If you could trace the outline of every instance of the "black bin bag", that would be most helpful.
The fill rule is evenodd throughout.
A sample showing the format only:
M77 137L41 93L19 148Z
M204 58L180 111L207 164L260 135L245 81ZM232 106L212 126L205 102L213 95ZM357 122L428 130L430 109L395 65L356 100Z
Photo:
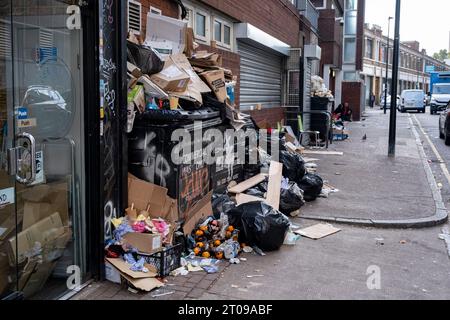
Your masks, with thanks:
M239 241L248 245L257 247L264 251L274 251L279 249L283 244L288 231L289 230L290 222L288 218L280 212L276 210L272 207L262 202L252 202L243 204L228 212L229 224L240 230Z
M280 211L285 214L289 216L293 212L299 210L305 203L303 190L299 187L297 183L290 181L288 189L281 189L280 204Z
M127 41L127 55L128 61L138 67L142 72L144 74L150 75L158 73L162 71L164 66L164 62L160 59L154 51L150 48Z
M296 153L292 153L288 151L280 151L280 160L279 162L283 164L283 177L287 178L291 181L298 182L302 180L306 173L305 163L303 159L300 155Z
M302 180L300 181L299 186L304 192L304 199L309 202L312 201L316 200L319 195L321 194L323 187L323 181L321 177L315 174L306 174Z
M216 219L220 219L222 213L226 214L231 210L236 208L236 205L234 201L226 194L219 194L215 193L212 197L212 202L213 214L215 218Z

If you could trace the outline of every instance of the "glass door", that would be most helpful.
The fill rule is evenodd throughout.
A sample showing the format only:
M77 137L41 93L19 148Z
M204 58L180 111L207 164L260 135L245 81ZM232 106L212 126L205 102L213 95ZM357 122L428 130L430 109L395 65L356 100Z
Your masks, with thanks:
M1 143L0 197L3 192L5 201L0 209L0 295L15 291L22 292L26 299L47 299L56 298L80 284L85 265L84 242L84 202L82 198L84 191L84 138L82 98L82 67L81 54L82 46L80 25L76 23L80 8L71 5L72 1L59 1L55 0L37 1L22 0L6 1L0 0L1 19L0 24L0 37L4 43L4 55L0 59L0 67L6 71L0 74L0 113Z

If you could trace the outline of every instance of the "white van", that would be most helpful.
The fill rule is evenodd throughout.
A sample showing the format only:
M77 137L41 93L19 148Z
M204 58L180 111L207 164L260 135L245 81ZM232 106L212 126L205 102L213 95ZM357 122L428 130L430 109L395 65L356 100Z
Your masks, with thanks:
M425 93L421 90L404 90L401 95L401 101L399 106L399 110L403 113L407 111L414 110L416 111L425 113L426 111L426 102Z

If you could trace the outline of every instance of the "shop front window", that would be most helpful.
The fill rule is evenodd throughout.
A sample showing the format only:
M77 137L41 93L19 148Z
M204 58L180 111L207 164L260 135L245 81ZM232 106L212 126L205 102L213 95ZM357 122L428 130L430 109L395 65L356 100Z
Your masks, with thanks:
M2 1L0 8L0 84L0 193L5 195L0 205L0 298L15 292L22 292L26 299L40 299L57 298L69 290L67 282L69 276L68 269L76 272L77 279L81 279L86 267L86 250L82 212L84 212L84 137L82 99L82 67L81 29L68 29L67 16L68 4L57 0L46 1L46 6L39 5L40 1Z

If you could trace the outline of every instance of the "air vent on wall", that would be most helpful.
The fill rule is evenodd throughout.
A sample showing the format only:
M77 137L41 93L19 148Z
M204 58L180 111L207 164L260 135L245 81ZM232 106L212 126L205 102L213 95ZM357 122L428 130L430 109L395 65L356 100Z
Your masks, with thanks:
M135 1L129 0L128 3L128 30L138 34L141 32L141 16L142 8L141 3Z
M40 48L52 48L54 45L54 37L53 32L42 29L40 29L39 32L39 44Z
M11 43L10 30L8 25L1 23L0 24L0 57L10 57L11 55Z

